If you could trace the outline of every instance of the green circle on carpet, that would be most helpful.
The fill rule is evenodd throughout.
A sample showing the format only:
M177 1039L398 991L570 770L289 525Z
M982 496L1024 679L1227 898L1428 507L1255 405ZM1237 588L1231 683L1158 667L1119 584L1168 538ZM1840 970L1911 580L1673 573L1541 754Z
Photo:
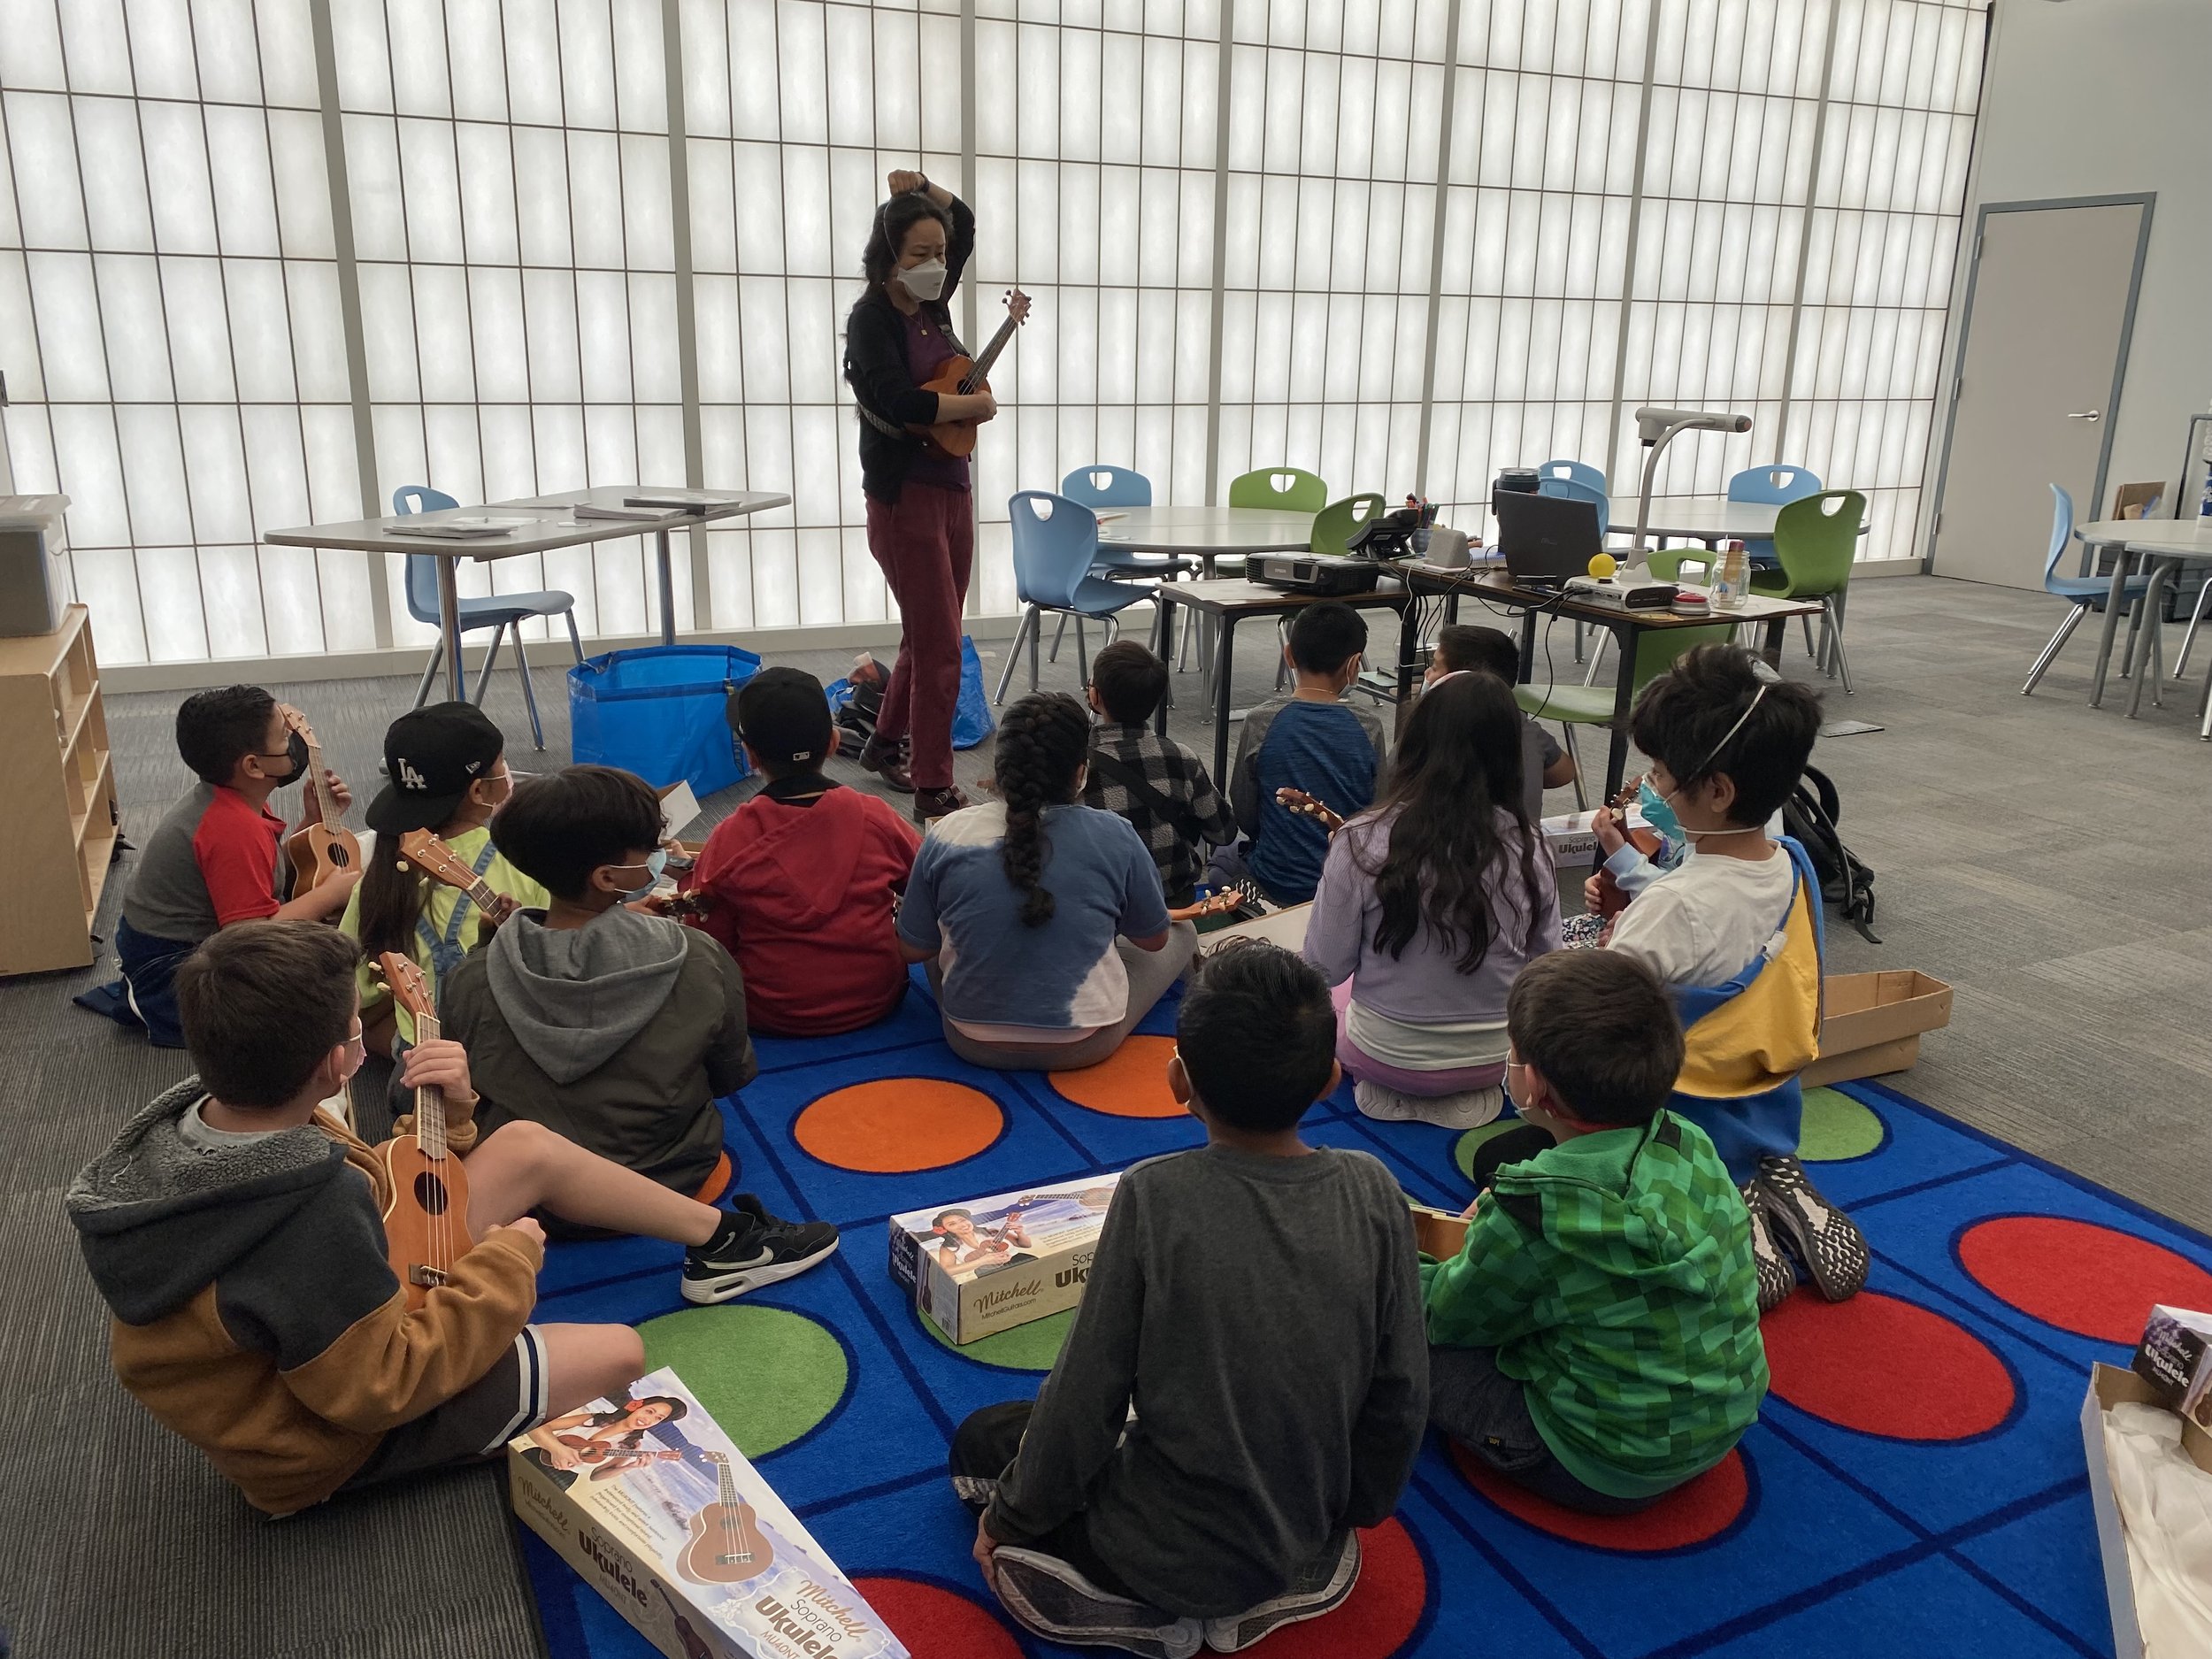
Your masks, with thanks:
M843 1396L849 1376L847 1356L834 1335L817 1320L795 1311L761 1305L722 1305L686 1310L648 1321L638 1327L649 1370L670 1366L748 1457L759 1458L803 1437L826 1417Z
M1075 1310L1068 1309L982 1338L970 1344L956 1346L931 1318L917 1310L916 1317L924 1330L940 1345L964 1358L995 1367L1041 1372L1048 1371L1056 1361L1073 1320Z
M1518 1117L1507 1117L1467 1131L1455 1143L1453 1154L1454 1161L1460 1172L1472 1181L1472 1160L1478 1148L1497 1136L1525 1126Z
M1799 1156L1808 1162L1840 1161L1862 1156L1880 1148L1886 1133L1882 1118L1872 1110L1855 1100L1827 1087L1805 1089Z

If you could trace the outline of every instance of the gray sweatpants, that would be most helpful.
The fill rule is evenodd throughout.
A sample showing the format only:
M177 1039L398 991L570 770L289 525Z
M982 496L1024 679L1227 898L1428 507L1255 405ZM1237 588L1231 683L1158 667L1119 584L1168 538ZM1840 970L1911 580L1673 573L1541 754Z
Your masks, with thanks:
M972 1064L999 1070L1070 1071L1096 1064L1110 1057L1183 972L1194 955L1197 933L1192 923L1172 923L1166 943L1157 951L1142 950L1124 938L1115 941L1129 980L1126 1010L1121 1021L1071 1043L1005 1044L979 1041L958 1030L948 1018L942 1024L946 1041L960 1057ZM942 975L933 958L927 966L932 990L942 1005Z

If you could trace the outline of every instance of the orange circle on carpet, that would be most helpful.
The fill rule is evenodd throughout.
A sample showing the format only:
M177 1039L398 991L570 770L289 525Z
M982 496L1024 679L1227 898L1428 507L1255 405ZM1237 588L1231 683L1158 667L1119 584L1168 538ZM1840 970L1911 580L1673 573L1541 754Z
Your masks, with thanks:
M1489 1468L1461 1442L1450 1441L1448 1449L1463 1479L1497 1508L1537 1530L1574 1543L1624 1553L1651 1553L1679 1549L1707 1542L1726 1531L1742 1514L1749 1495L1749 1477L1740 1449L1733 1449L1718 1463L1640 1512L1622 1516L1596 1516L1568 1509L1539 1496Z
M1362 1563L1359 1578L1346 1601L1325 1615L1279 1628L1249 1650L1259 1659L1387 1659L1404 1645L1418 1625L1428 1599L1427 1572L1418 1550L1401 1522L1394 1518L1360 1532Z
M924 1171L957 1163L989 1148L1003 1128L1003 1115L995 1100L973 1087L941 1079L910 1077L869 1081L833 1091L808 1104L793 1124L794 1138L803 1150L824 1164L858 1172L889 1173Z
M1993 1430L2007 1420L2016 1398L2016 1384L2001 1359L1980 1339L1946 1316L1916 1303L1868 1290L1834 1305L1802 1288L1763 1318L1761 1325L1774 1396L1832 1425L1888 1438L1920 1441L1959 1440Z
M958 1592L923 1581L892 1575L855 1578L852 1584L915 1659L1021 1659L1021 1648L1014 1637L987 1609Z
M1118 1117L1142 1118L1168 1118L1184 1116L1185 1110L1170 1092L1166 1079L1167 1064L1175 1052L1174 1039L1164 1036L1133 1036L1126 1039L1115 1053L1099 1064L1076 1071L1049 1073L1050 1085L1065 1099L1087 1109Z
M2196 1309L2212 1308L2212 1273L2162 1245L2100 1225L2057 1217L2019 1215L1988 1219L1967 1229L1956 1240L1957 1259L1970 1276L2000 1301L2039 1320L2078 1335L2131 1346L2138 1341L2154 1303Z

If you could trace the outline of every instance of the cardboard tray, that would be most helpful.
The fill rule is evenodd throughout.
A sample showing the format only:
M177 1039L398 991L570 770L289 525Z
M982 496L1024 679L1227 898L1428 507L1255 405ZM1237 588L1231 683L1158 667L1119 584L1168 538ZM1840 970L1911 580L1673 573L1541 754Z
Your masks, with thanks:
M1955 995L1948 984L1914 969L1827 976L1824 983L1824 1010L1819 1057L1800 1075L1806 1087L1909 1069L1916 1061L1920 1034L1948 1025Z
M2159 1390L2134 1371L2099 1363L2093 1364L2080 1419L2098 1540L2114 1633L2116 1659L2144 1659L2125 1540L2105 1451L2103 1417L2106 1411L2121 1403L2163 1404ZM2199 1468L2212 1473L2212 1434L2185 1419L2182 1438L2183 1448Z

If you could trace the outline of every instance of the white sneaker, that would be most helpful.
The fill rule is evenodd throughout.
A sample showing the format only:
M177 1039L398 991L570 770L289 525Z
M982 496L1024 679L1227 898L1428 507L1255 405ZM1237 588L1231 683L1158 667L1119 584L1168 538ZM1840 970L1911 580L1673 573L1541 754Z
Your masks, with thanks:
M1240 1615L1204 1621L1203 1632L1206 1647L1217 1653L1234 1653L1252 1646L1286 1624L1319 1617L1343 1604L1356 1585L1362 1563L1357 1534L1347 1531L1340 1545L1334 1541L1280 1594Z
M1434 1096L1414 1096L1362 1079L1355 1084L1355 1101L1362 1114L1379 1121L1417 1121L1455 1131L1463 1131L1488 1124L1501 1116L1505 1100L1502 1087L1497 1087Z

